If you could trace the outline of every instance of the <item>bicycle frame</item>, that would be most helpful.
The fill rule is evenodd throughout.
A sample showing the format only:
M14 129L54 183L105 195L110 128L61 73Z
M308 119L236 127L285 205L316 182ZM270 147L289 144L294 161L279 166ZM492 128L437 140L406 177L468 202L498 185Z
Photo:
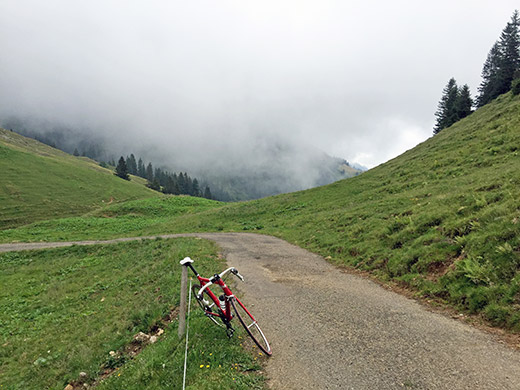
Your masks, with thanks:
M219 298L208 288L204 289L211 298L215 305L215 307L220 309L223 313L225 319L229 322L232 318L230 305L230 301L234 296L232 292L222 279L220 279L212 284L219 285L222 290L226 298L225 301L225 310L221 310ZM202 277L197 274L197 278L201 284L201 287L204 288L204 286L210 282L210 279ZM221 316L217 313L205 311L207 315L212 315L217 317Z
M186 256L179 264L190 268L196 276L200 284L192 287L198 302L207 317L212 320L215 324L221 326L225 325L227 334L231 338L236 330L231 325L231 320L236 317L239 323L243 326L246 332L258 347L270 357L272 352L268 341L261 329L257 321L249 311L233 293L225 283L223 278L229 271L243 281L245 280L235 267L231 267L220 273L214 275L210 278L205 278L199 275L192 264L193 260ZM219 297L208 288L212 285L216 285L220 287L224 294L224 307L221 306L221 302ZM211 299L214 303L212 304L206 299ZM221 320L218 322L215 316ZM205 293L210 298L205 297ZM234 316L232 313L233 308Z

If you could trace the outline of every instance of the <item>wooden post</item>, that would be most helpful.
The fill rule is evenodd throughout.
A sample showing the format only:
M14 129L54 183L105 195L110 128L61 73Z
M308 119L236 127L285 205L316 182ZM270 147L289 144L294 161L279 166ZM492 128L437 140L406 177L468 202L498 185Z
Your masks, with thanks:
M187 289L188 271L186 266L182 266L181 281L180 306L179 311L179 316L178 335L180 339L184 336L186 328L186 312L187 304L186 306L187 296Z

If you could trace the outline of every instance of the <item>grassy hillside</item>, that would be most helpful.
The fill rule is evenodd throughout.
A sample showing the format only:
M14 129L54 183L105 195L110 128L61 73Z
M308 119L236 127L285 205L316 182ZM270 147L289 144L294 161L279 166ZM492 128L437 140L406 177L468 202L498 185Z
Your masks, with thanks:
M184 340L178 340L176 322L168 326L168 317L179 301L180 267L177 261L188 255L196 259L198 269L204 274L212 274L224 268L225 264L217 255L217 247L208 241L184 238L172 240L158 240L107 245L0 254L0 347L0 388L5 389L63 389L66 385L78 379L80 372L87 372L87 383L93 383L107 370L118 369L98 387L102 389L152 389L181 388L184 362ZM259 368L257 358L240 346L246 336L239 328L236 337L228 339L224 331L210 324L200 311L193 311L190 317L190 343L187 385L191 388L234 389L262 388L263 379L256 372ZM140 355L132 360L129 347L134 335L141 331L152 334L159 327L165 330L158 342L146 347Z
M0 229L18 226L40 220L66 216L80 215L86 212L100 207L105 203L156 196L160 194L145 187L142 180L125 181L118 178L109 170L101 167L93 161L86 158L72 156L34 140L0 128L0 205Z
M0 232L0 241L18 241L86 238L103 235L114 236L193 231L251 231L275 235L323 255L333 263L369 270L384 280L392 280L415 289L425 296L445 302L472 313L481 313L494 324L520 330L520 98L507 94L400 156L357 177L310 190L253 201L222 206L215 204L205 211L165 216L160 210L160 200L149 200L146 206L164 216L153 219L122 208L109 215L98 214L87 218L58 220ZM121 229L130 215L134 226L143 225L136 229ZM96 228L105 222L106 228Z
M372 271L384 279L391 279L416 289L426 296L443 300L469 312L482 312L494 324L520 330L520 98L506 94L453 126L393 160L357 177L319 188L226 207L196 216L181 216L170 230L246 230L274 234L327 257L333 263ZM169 230L164 226L161 231Z
M393 160L357 177L306 191L226 207L196 216L181 216L170 230L243 230L263 232L276 235L323 255L335 264L351 266L376 273L381 279L391 279L420 291L423 295L450 303L465 311L483 313L493 324L520 330L520 99L506 94L453 126ZM164 226L161 231L169 230Z

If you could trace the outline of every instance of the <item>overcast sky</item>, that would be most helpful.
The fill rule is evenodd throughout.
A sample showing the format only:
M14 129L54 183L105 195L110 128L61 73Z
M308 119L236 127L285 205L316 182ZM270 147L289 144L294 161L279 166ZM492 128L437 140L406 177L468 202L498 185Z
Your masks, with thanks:
M124 136L129 145L137 139L147 139L146 145L160 149L180 148L188 154L214 155L211 151L242 147L261 137L278 137L315 146L329 154L372 167L394 157L431 136L435 111L443 89L451 76L460 84L468 83L475 95L486 55L519 2L506 0L450 1L375 0L355 1L256 0L124 1L49 0L45 1L0 0L0 118L11 115L26 116L86 128L116 137Z

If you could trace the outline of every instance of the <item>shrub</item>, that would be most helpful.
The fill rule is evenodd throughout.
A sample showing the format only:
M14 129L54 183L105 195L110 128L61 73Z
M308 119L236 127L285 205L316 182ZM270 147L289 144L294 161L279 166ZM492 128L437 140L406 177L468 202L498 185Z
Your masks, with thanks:
M511 313L509 309L496 303L492 303L486 307L484 312L487 319L491 321L493 325L498 326L505 326L507 323Z

